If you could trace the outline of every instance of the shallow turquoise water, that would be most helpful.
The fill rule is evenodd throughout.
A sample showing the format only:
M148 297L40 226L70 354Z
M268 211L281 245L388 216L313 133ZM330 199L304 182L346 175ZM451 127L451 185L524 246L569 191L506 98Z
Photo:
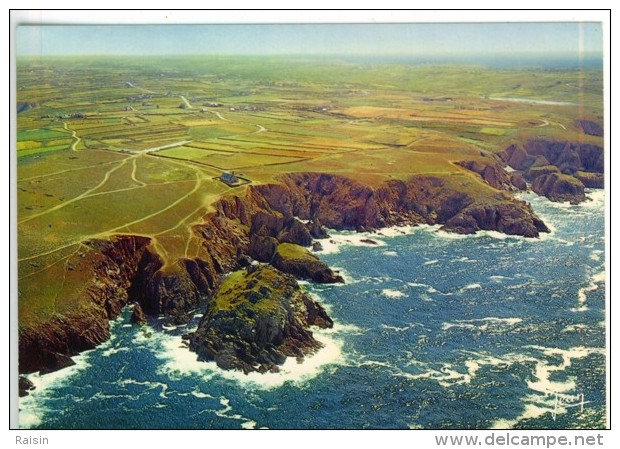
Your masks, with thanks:
M20 422L23 427L54 428L451 428L527 427L544 428L600 427L605 425L605 376L604 217L603 191L589 192L593 200L578 206L552 203L534 195L523 196L555 231L540 241L489 233L465 237L436 232L436 228L393 229L369 236L380 245L363 244L359 240L369 235L333 233L334 244L326 240L323 258L331 266L341 268L348 281L344 286L305 285L324 303L337 323L333 330L315 332L327 347L303 364L286 363L282 374L252 375L219 371L213 364L197 362L193 354L182 346L180 336L197 323L199 316L187 327L167 327L161 319L142 329L128 324L129 309L112 324L112 339L101 347L75 358L77 366L45 376L30 376L39 388L20 402Z

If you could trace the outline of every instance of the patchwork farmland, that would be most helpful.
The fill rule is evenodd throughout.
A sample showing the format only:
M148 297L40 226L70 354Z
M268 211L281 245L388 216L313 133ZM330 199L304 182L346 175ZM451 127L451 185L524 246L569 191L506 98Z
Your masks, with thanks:
M69 260L84 249L85 242L118 234L152 236L162 257L171 262L199 252L192 229L220 196L240 193L248 185L230 186L217 179L230 171L254 184L277 182L279 175L294 172L340 173L374 187L389 179L406 179L414 174L431 174L445 178L471 192L492 196L495 191L476 174L455 163L464 160L487 159L517 139L544 137L600 142L600 138L583 134L575 124L575 111L554 100L582 105L580 118L601 121L597 105L603 89L598 72L497 70L472 67L468 76L457 83L453 79L463 74L462 68L394 65L382 67L340 63L322 64L295 61L184 57L180 58L59 58L18 60L18 108L16 141L20 326L49 318L63 292L74 289ZM510 100L514 97L546 99L549 104L534 104ZM587 91L576 87L579 76L589 78Z

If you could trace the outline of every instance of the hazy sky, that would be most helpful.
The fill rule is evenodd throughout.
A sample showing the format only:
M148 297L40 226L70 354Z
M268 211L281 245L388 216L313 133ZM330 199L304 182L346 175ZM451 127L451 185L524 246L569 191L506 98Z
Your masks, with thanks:
M16 46L18 55L38 54L47 55L90 55L223 54L378 54L410 55L440 53L487 53L531 51L536 52L553 52L602 51L602 26L597 23L508 23L462 24L353 24L331 25L179 25L93 26L20 26L17 31Z

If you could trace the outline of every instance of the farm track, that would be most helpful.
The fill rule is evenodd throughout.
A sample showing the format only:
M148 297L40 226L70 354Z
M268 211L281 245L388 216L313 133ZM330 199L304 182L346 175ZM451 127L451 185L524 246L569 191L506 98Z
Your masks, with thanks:
M147 149L118 161L110 162L117 164L105 173L103 178L97 185L78 196L63 203L30 216L17 223L21 224L61 209L71 204L91 197L124 191L140 189L153 185L174 184L183 181L173 181L164 183L148 184L136 178L138 160L146 155L154 156L155 151L172 146L179 146L190 141L185 141ZM195 183L191 190L164 207L130 222L119 224L113 228L89 235L85 235L53 249L18 259L19 263L49 255L75 245L80 244L85 240L106 236L124 228L140 223L156 216L174 207L198 191L205 179L210 177L199 168L185 162L175 162L166 157L168 163L191 168L195 173ZM112 174L127 164L130 160L133 166L131 180L141 185L135 187L125 188L102 192L95 192L108 182ZM193 211L191 215L185 217L173 227L159 234L175 229L204 206L203 205ZM55 174L66 173L62 171ZM99 168L102 165L94 165Z
M187 99L187 98L181 95L180 97L184 102L186 105L188 109L193 109L193 107Z
M106 172L101 182L94 187L84 192L76 197L66 201L61 204L57 205L38 213L33 214L26 218L18 222L18 224L25 223L34 219L45 215L63 208L80 200L83 199L100 188L107 183L112 173L123 167L127 162L129 160L139 156L131 156L124 159L116 166Z
M71 144L71 150L73 151L77 151L77 145L81 142L82 138L78 137L76 131L69 128L66 122L63 122L63 125L64 129L72 133L72 138L76 140Z
M112 229L103 232L96 235L105 235L136 224L145 221L166 211L172 208L196 192L201 187L203 179L200 173L196 169L196 181L192 190L179 198L172 203L165 207L148 215L142 217L129 223L125 223Z

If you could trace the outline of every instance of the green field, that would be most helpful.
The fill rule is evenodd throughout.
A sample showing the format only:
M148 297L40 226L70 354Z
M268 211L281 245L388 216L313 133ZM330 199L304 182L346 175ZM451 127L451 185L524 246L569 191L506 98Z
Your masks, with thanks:
M528 137L543 137L601 144L603 138L585 135L574 125L576 118L602 122L602 72L597 69L493 69L480 66L380 64L353 64L334 60L314 61L272 57L188 57L49 58L17 59L17 101L36 105L17 115L18 252L20 287L20 327L56 314L53 304L60 292L81 281L75 273L67 271L67 262L87 240L125 233L151 236L167 264L201 252L191 230L221 195L242 193L245 186L232 188L217 180L222 173L235 170L255 184L275 182L284 173L309 171L341 174L371 186L417 174L436 175L455 188L492 201L497 192L478 176L455 163L464 160L492 161L492 154ZM579 104L579 108L553 104L535 104L510 100L516 98Z

